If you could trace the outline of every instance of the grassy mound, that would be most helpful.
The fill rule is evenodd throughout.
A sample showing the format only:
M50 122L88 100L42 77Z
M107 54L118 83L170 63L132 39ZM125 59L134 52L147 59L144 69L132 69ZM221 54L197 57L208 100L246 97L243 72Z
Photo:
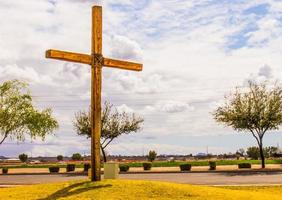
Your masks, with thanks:
M206 200L204 199L213 200L242 200L246 199L251 200L263 200L268 199L275 200L281 199L281 195L282 187L265 187L261 189L258 189L250 187L246 188L242 187L226 188L209 187L201 186L195 186L180 184L146 181L113 180L107 180L98 183L94 183L87 181L75 181L62 183L25 186L13 188L4 188L0 189L0 199L6 200L13 199L26 199L31 200L35 199L46 200L69 199L71 200L78 199L82 200L87 199L93 199L97 200L102 199L120 199L124 200L137 199L168 199L166 200L175 199L179 199L183 200L187 199L196 200Z

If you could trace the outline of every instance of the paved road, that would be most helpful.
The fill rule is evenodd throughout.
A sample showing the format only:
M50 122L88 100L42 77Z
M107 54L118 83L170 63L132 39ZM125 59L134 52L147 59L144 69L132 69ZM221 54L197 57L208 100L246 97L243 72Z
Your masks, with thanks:
M232 173L183 173L151 174L139 174L121 175L121 178L128 179L135 179L163 181L191 184L200 185L253 185L278 184L282 184L282 173L273 173L275 172L267 173Z
M192 184L203 185L251 185L282 184L282 172L252 173L232 173L227 173L160 173L138 174L120 174L120 179L145 180L167 181L171 182ZM88 177L81 175L59 174L57 175L0 175L0 185L24 185L28 184L49 183L62 181L75 180L85 179Z

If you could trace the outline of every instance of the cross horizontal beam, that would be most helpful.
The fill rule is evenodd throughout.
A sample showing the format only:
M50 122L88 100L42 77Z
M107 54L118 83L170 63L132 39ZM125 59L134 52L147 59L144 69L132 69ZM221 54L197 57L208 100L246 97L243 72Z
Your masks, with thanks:
M70 52L64 51L60 51L51 49L46 51L46 58L51 58L61 60L74 62L88 64L90 65L92 59L90 55L77 53Z
M91 55L70 52L51 49L46 51L46 58L49 58L61 60L73 62L82 63L91 65L92 63L92 59L93 59ZM108 58L104 58L103 61L102 65L107 67L123 69L125 70L142 71L142 69L143 65L138 63L131 62Z
M138 71L142 71L142 69L143 65L138 63L131 62L118 60L115 59L105 58L104 59L103 65L107 67L123 69L128 70Z

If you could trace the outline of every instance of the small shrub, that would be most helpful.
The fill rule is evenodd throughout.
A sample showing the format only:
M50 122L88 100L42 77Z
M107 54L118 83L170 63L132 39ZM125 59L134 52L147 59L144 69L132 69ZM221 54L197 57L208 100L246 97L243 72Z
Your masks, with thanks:
M51 166L53 167L49 167L49 172L52 173L58 173L60 169L58 166Z
M180 164L179 166L181 171L190 171L192 166L193 165L186 163L188 164Z
M148 162L144 162L146 163L143 163L143 169L146 170L150 170L152 166L152 163Z
M130 168L129 165L126 165L122 164L124 165L119 165L120 172L127 172L129 169Z
M8 172L8 168L4 167L3 169L2 167L2 174L7 174Z
M67 164L66 169L67 172L70 172L75 171L75 164Z
M81 154L77 153L74 153L72 156L72 160L77 161L82 160L82 158Z
M212 170L216 170L216 162L214 161L209 161L209 169Z
M251 168L251 163L239 163L238 166L239 169L247 168Z

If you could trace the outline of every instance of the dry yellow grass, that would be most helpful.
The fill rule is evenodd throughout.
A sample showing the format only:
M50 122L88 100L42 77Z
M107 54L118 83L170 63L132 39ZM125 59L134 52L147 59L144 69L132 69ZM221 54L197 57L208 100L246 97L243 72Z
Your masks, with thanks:
M94 183L87 181L76 181L52 184L47 184L7 188L0 189L0 199L7 200L14 199L27 200L31 200L35 199L39 200L51 200L62 199L75 200L73 199L85 200L96 199L94 200L104 199L102 200L109 199L115 200L120 199L124 200L149 199L165 199L169 200L171 199L182 200L186 199L197 200L252 200L263 200L268 199L275 200L281 199L280 194L282 190L282 187L266 187L257 189L252 187L220 188L216 187L196 186L180 184L160 182L146 181L113 180L106 180L98 183Z

